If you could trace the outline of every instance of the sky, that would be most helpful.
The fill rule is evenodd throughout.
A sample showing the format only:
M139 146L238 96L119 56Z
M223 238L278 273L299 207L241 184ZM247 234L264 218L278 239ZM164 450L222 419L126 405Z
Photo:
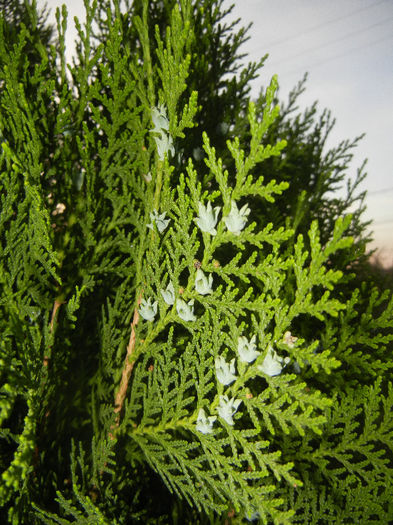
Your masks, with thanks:
M261 79L254 81L253 92L256 96L262 84L266 85L273 74L278 74L281 97L285 100L289 92L307 71L308 77L305 91L300 100L300 107L307 107L317 100L321 109L329 108L336 122L328 145L333 146L346 139L352 139L365 132L365 137L360 143L348 174L354 177L363 160L367 158L367 178L360 188L367 190L365 219L373 221L372 228L374 240L370 248L377 248L385 265L393 265L393 28L393 0L241 0L236 2L233 15L241 20L243 25L253 24L249 32L250 40L244 44L244 52L248 54L248 60L257 60L266 53L270 55L261 72ZM227 0L225 6L235 3Z
M253 23L249 33L250 37L241 50L248 55L243 61L256 60L268 53L269 57L257 80L252 83L252 95L257 96L261 87L267 85L273 74L277 74L280 87L280 98L285 100L289 92L307 71L308 77L305 92L299 100L299 109L306 108L317 100L321 110L328 108L337 122L331 134L329 146L333 147L343 140L352 139L365 132L365 136L357 149L348 172L349 176L354 177L363 160L367 158L367 177L360 188L367 191L365 220L373 220L371 227L375 241L368 248L378 250L377 254L385 266L393 265L393 27L393 0L236 0L224 0L225 7L235 4L230 18L241 18L238 28ZM74 38L73 17L84 18L83 0L37 0L40 7L46 3L54 18L55 8L66 3L69 14L69 34L67 42L71 55Z

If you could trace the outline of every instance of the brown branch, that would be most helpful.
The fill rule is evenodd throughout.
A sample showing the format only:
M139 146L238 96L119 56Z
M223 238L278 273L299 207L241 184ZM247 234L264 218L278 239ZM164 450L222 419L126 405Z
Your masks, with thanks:
M51 319L50 324L50 332L53 332L54 324L56 318L57 312L60 307L62 303L62 301L60 301L57 299L55 299L53 307Z
M131 332L129 342L127 347L127 351L122 373L121 381L117 392L115 398L115 407L114 411L117 415L116 418L115 427L119 426L120 418L120 413L123 407L131 374L134 366L134 361L130 360L135 347L136 337L135 328L138 323L139 319L138 307L141 300L141 296L140 296L137 307L135 307L133 319L131 326ZM112 434L109 436L113 438Z

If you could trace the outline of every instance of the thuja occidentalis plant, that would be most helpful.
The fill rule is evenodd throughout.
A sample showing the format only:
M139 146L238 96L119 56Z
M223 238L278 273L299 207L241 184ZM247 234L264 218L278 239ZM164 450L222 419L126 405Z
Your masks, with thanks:
M276 101L277 77L273 77L257 108L250 100L243 118L247 131L240 140L229 128L224 152L219 154L207 132L200 129L202 163L183 154L202 107L198 105L198 93L188 88L196 46L194 21L215 3L184 0L162 4L171 7L167 26L150 29L149 18L154 3L85 2L86 24L78 26L77 57L72 65L65 63L66 10L57 11L58 41L54 44L35 43L36 54L25 53L31 44L30 29L21 23L16 41L4 38L6 20L2 17L0 40L1 211L0 220L1 346L1 505L5 523L74 523L388 523L392 518L392 394L391 381L392 299L369 282L353 284L352 268L337 265L341 252L351 253L353 218L349 213L335 219L330 235L321 240L319 221L310 221L305 234L295 232L297 224L267 221L263 210L291 196L291 182L270 179L264 167L285 153L286 140L265 141L280 115ZM133 40L124 39L128 23L132 23ZM32 22L39 20L34 3L29 9ZM105 38L95 38L96 27L105 28Z

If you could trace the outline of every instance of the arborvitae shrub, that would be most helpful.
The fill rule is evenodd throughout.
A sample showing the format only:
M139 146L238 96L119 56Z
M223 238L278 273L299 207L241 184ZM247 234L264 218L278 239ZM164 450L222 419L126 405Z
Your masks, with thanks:
M65 10L57 13L59 39L55 47L38 44L33 68L25 51L30 29L21 25L16 43L4 37L5 19L0 24L0 122L2 137L0 190L1 376L1 475L0 498L5 523L240 523L246 519L268 523L388 523L392 518L392 395L391 382L392 299L366 283L347 284L362 241L354 248L352 233L362 235L360 219L327 207L315 214L328 214L322 225L308 213L288 211L287 221L276 212L292 190L280 161L287 145L285 138L268 140L281 119L276 100L277 78L273 78L256 105L250 102L234 126L246 130L217 147L212 137L201 128L205 162L190 157L189 135L205 109L187 83L193 73L196 27L203 27L203 2L181 1L170 7L168 26L152 28L149 18L157 3L142 2L131 17L122 12L118 3L86 2L87 22L79 31L78 57L72 66L66 64L64 52ZM93 37L93 29L101 31L102 39ZM127 28L134 38L125 38Z

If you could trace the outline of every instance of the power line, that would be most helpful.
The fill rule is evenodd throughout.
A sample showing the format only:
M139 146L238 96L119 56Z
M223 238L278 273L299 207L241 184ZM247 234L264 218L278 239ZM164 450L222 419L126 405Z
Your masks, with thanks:
M392 16L391 18L384 20L380 21L376 23L361 29L352 32L345 35L340 38L327 42L317 46L313 46L312 48L290 56L284 59L279 61L278 64L279 65L286 62L291 61L304 55L305 54L324 48L342 41L364 32L375 27L389 23L393 18Z
M371 8L374 8L381 4L386 2L388 0L382 0L377 3L374 3L361 9L358 9L348 14L328 21L317 25L303 31L299 34L288 37L274 41L270 45L264 46L266 50L281 44L282 44L294 39L301 37L306 34L310 33L327 26L354 16L359 13L367 10ZM252 53L258 51L262 48L259 47L258 49L255 49L249 53Z
M347 55L358 51L367 47L368 48L372 46L382 42L390 39L393 37L393 33L384 37L365 44L364 45L351 48L344 52L325 59L323 60L319 60L316 64L312 65L307 68L309 70L317 68L324 64L333 60L337 60ZM297 74L298 75L300 70L298 66L298 68L288 71L285 75L286 76ZM281 76L285 76L284 73L281 73ZM275 69L278 66L274 65ZM304 69L303 72L304 74Z
M390 192L393 191L393 187L388 187L390 188L381 189L379 190L367 191L367 195L373 195L377 194Z

